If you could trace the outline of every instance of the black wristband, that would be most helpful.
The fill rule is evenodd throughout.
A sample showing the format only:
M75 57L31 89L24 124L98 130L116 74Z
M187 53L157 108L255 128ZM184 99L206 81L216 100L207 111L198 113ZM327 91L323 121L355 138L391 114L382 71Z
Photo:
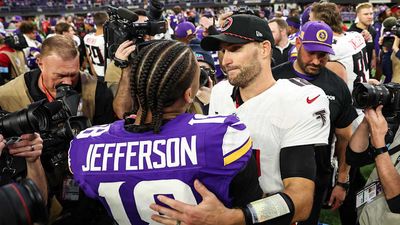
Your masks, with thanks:
M129 63L129 61L127 60L122 60L114 56L114 62L115 66L116 66L122 69L128 67Z
M350 182L345 182L345 183L337 181L336 184L336 185L342 187L347 193L350 186Z
M400 195L398 195L392 198L387 200L387 203L389 208L392 213L395 213L400 214Z
M252 220L253 221L251 212L250 211L247 207L244 207L240 208L242 211L244 215L246 225L251 225L253 224Z
M372 146L371 147L369 152L372 158L374 159L379 155L383 153L388 152L388 150L387 146L382 147L380 148L376 148Z

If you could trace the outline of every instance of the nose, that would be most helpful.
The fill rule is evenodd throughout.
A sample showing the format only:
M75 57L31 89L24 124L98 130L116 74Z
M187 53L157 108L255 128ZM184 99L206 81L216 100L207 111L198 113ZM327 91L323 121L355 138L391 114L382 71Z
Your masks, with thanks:
M72 85L72 77L65 77L65 79L64 77L60 83L68 85Z
M233 60L232 62L231 53L229 51L225 51L223 56L222 65L222 66L226 67L227 65L232 64Z

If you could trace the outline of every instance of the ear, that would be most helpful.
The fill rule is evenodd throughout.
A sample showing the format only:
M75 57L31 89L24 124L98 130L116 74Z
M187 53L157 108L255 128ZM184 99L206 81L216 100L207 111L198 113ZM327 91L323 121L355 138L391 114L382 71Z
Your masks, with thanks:
M298 52L300 48L302 43L301 42L300 38L298 37L297 36L295 45L297 50Z
M194 96L191 95L193 95L192 93L192 89L190 86L189 88L185 90L183 98L185 102L185 103L189 104L193 103Z
M36 58L36 62L40 70L43 71L43 62L40 56Z
M263 41L262 44L263 52L262 52L264 57L265 57L269 55L271 55L272 58L272 44L268 41Z

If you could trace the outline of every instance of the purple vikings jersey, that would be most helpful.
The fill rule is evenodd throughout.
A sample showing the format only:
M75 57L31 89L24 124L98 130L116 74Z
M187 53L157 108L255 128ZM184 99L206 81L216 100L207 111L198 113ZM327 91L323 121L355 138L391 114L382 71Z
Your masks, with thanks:
M69 163L75 179L86 194L93 198L99 198L119 225L132 224L138 225L151 224L158 224L151 220L151 216L154 212L149 208L150 204L156 202L156 196L160 194L191 204L197 204L201 202L201 196L194 190L193 183L196 178L202 182L228 207L232 205L232 199L229 193L229 186L233 178L245 167L251 156L252 142L245 125L234 116L208 116L188 114L183 114L163 125L159 134L155 134L151 131L140 133L127 132L124 128L124 121L118 121L108 125L94 126L83 131L72 141L69 154Z

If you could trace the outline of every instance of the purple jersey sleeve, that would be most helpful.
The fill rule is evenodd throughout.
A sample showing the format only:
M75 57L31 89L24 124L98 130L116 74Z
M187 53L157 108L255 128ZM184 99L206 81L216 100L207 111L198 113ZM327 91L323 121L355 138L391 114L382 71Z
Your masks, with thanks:
M150 224L152 212L149 208L150 204L156 202L156 196L162 194L190 204L198 204L202 199L194 190L193 183L196 178L206 185L225 205L230 206L232 200L229 194L229 185L236 174L245 167L251 156L251 141L247 128L234 116L207 116L187 114L183 114L163 125L160 134L155 134L151 131L143 133L132 133L125 131L123 121L118 121L112 124L92 127L82 132L72 141L69 156L70 167L75 179L87 195L100 200L119 224Z

